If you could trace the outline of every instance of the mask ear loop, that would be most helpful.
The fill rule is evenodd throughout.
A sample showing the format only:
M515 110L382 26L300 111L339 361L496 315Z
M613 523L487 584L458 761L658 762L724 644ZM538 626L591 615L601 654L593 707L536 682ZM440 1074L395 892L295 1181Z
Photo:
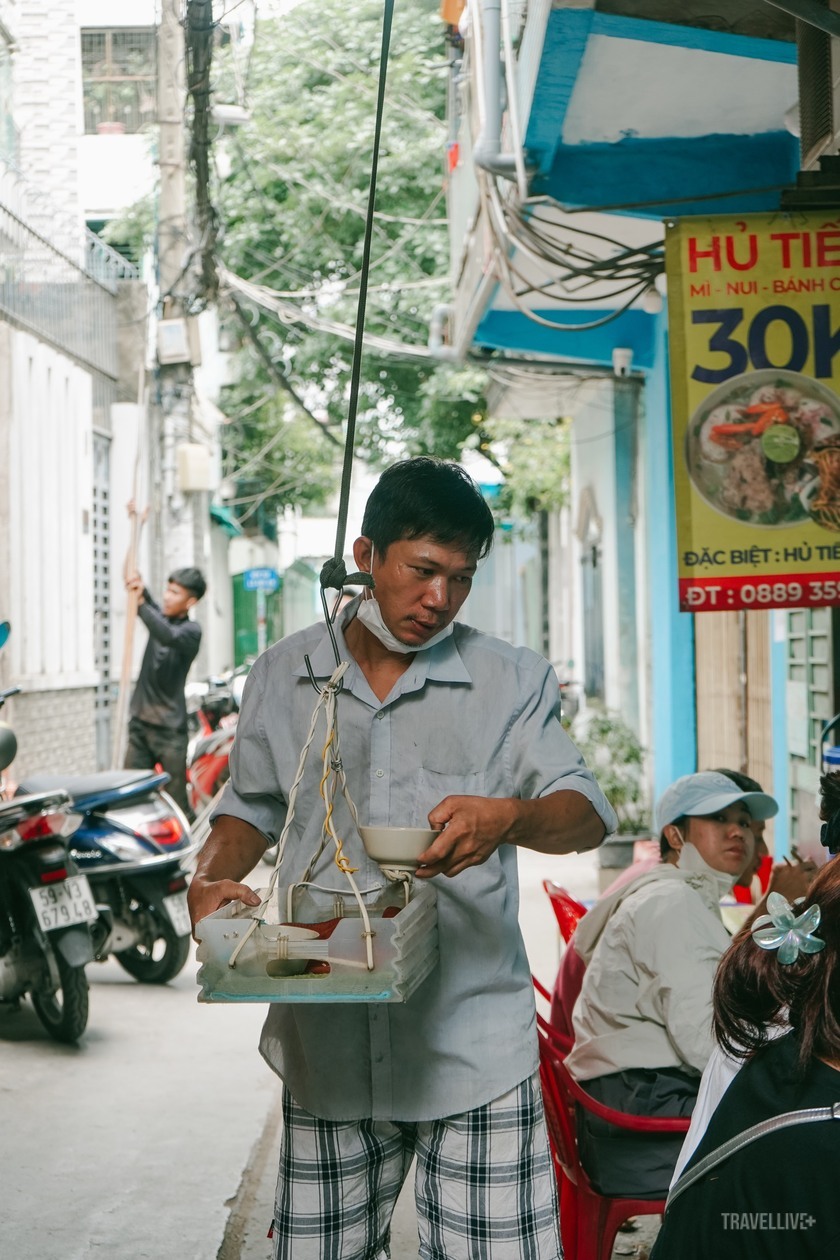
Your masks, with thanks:
M371 551L369 564L369 568L367 572L367 576L369 580L363 591L363 599L370 599L375 588L375 583L372 572L375 555L375 548L373 543L371 543Z
M677 862L679 861L679 857L687 843L688 843L680 828L679 828L674 824L670 824L677 833L680 840L680 848L674 848L673 846L669 846L672 852L676 854Z

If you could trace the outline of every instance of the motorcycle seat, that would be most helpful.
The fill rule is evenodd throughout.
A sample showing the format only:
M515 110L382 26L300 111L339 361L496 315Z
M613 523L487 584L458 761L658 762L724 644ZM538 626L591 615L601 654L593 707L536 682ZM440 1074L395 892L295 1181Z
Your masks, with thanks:
M43 792L58 788L65 789L75 802L81 802L84 798L119 792L124 789L143 784L148 780L160 780L164 783L169 778L153 770L107 770L88 775L37 775L29 777L19 784L17 794Z
M228 729L222 729L213 732L209 735L202 737L196 742L192 758L193 763L200 757L227 747L232 740L232 732Z

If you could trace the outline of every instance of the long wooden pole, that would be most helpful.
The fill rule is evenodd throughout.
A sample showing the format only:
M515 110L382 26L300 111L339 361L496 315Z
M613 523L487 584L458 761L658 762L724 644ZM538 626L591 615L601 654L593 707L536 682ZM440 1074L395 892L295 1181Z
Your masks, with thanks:
M124 760L127 735L127 711L132 669L134 632L139 602L139 594L131 589L127 594L122 665L118 694L114 714L112 732L112 768L120 768ZM138 401L140 406L130 508L130 529L129 542L123 566L123 579L126 584L137 572L137 560L140 532L148 510L140 514L137 508L142 432L145 419L145 366L141 365L139 376Z

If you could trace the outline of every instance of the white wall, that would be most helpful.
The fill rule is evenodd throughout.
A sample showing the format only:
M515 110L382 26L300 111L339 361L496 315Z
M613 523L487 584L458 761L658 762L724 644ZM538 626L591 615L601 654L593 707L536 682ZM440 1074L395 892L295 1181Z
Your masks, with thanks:
M279 563L277 546L262 536L255 537L237 537L231 538L228 550L228 571L230 575L240 574L251 568L258 567L269 567L277 569Z
M125 652L127 599L124 584L124 565L130 541L131 529L127 508L128 501L135 495L138 510L142 513L149 503L149 488L142 473L146 465L144 459L137 460L139 443L141 454L146 425L143 409L136 404L120 403L111 407L110 496L110 538L111 566L110 575L111 641L111 676L114 681L120 678ZM131 677L136 677L145 647L147 636L144 626L135 624L132 628L132 654ZM137 570L149 581L149 529L146 525L140 528L137 552ZM138 481L135 489L135 467L138 463ZM161 592L153 592L156 598L160 598Z
M156 167L153 155L154 139L150 134L141 133L122 135L80 135L78 141L80 198L84 216L89 219L110 218L150 194L155 187Z
M78 261L81 223L78 175L78 139L83 130L80 39L76 18L76 0L42 0L21 5L15 18L14 32L17 42L13 63L14 120L20 131L20 162L29 189L36 190L27 200L25 217L30 224Z
M196 618L202 627L206 652L206 666L208 674L219 674L233 666L234 660L233 625L233 589L228 566L228 550L229 538L220 526L210 526L210 562L207 576L208 588L205 597L196 608Z
M157 23L157 4L155 0L109 0L76 0L77 23L81 27L99 27L112 28L124 26L151 26Z
M10 618L15 629L10 645L12 674L25 690L91 686L97 681L93 658L92 433L92 383L88 373L26 332L10 331L11 416L9 448L9 544Z

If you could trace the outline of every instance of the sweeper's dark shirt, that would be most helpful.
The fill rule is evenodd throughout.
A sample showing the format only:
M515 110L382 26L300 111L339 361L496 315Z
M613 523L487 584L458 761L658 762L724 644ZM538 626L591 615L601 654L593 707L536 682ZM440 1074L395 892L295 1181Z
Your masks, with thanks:
M185 615L174 618L166 617L145 589L144 600L137 612L148 629L149 637L130 707L130 716L152 725L175 731L187 731L187 718L184 691L188 671L198 652L201 639L201 627Z

